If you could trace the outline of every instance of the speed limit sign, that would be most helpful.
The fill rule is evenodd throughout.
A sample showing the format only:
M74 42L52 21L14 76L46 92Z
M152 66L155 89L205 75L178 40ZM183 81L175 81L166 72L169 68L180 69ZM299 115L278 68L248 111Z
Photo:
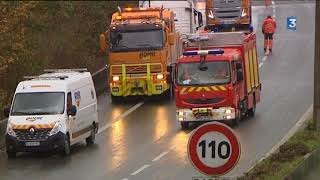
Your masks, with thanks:
M237 163L240 157L240 144L237 138L231 128L224 124L216 122L210 122L212 123L207 123L201 126L194 131L189 140L188 147L188 152L189 158L195 168L201 172L207 175L214 176L219 176L224 174L230 171Z

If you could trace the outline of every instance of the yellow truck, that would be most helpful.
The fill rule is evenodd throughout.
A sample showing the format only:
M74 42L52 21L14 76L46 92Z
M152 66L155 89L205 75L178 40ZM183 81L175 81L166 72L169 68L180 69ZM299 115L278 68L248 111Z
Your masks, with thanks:
M174 16L172 11L164 8L118 8L118 12L113 13L110 26L106 33L100 35L100 47L101 51L106 51L107 47L109 48L109 82L112 101L116 102L120 101L123 97L134 96L170 95L171 94L171 83L170 64L179 57L182 51L179 32L175 31Z
M233 28L236 30L251 30L252 28L251 24L252 16L252 12L251 8L252 4L252 0L206 0L206 15L207 25L211 30L216 31L223 31L227 30L228 31Z

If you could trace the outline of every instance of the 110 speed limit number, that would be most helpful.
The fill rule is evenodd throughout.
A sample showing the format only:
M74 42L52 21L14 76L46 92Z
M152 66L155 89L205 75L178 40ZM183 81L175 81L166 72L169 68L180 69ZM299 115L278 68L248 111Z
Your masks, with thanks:
M240 145L238 140L231 128L221 123L214 122L205 124L196 129L192 135L189 140L188 149L189 158L196 169L203 173L208 175L217 176L222 175L228 172L233 168L234 168L240 156Z

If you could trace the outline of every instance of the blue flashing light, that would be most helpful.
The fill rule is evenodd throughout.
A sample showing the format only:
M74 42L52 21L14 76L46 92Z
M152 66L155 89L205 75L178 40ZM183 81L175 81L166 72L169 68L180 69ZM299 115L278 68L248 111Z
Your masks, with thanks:
M182 55L187 56L191 56L198 55L198 52L196 51L187 51L182 53L184 54Z
M224 54L224 51L220 49L216 49L212 50L203 50L193 51L189 51L183 52L184 57L185 56L189 56L202 55L209 55L207 54L214 55L219 55Z
M224 51L220 49L215 49L217 50L210 50L209 49L208 54L215 54L213 55L220 54L224 54Z

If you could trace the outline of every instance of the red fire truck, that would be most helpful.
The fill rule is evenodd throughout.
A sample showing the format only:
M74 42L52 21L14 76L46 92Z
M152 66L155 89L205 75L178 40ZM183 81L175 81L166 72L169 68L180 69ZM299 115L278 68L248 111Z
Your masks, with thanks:
M183 129L188 128L190 122L209 121L224 121L231 125L237 125L242 118L246 116L254 116L257 102L260 102L260 98L261 84L259 78L259 71L256 47L256 33L232 32L226 33L218 33L185 35L184 51L183 56L179 58L174 69L175 83L176 107L177 107L176 118L180 122Z

